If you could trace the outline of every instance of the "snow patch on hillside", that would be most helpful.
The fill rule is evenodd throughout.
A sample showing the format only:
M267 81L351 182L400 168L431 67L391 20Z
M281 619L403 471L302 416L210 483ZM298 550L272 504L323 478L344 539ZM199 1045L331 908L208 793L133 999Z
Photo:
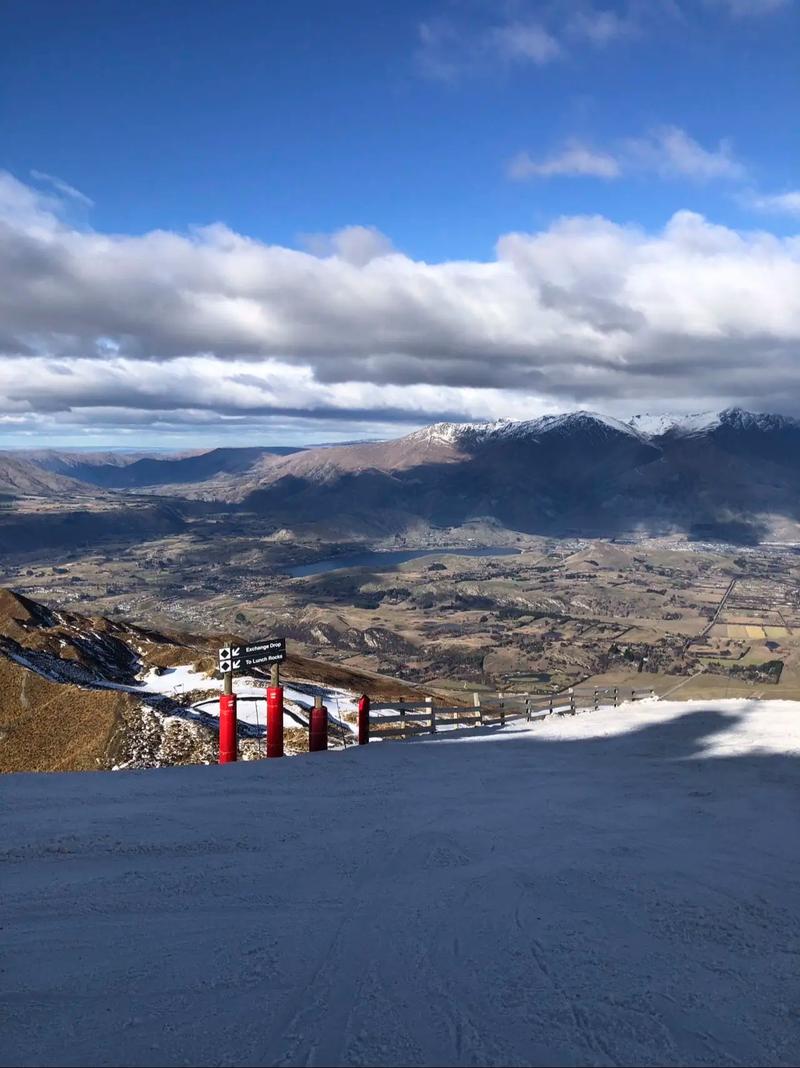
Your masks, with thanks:
M195 690L204 690L218 684L205 672L195 670L191 665L181 665L162 669L151 668L137 686L148 693L174 696Z

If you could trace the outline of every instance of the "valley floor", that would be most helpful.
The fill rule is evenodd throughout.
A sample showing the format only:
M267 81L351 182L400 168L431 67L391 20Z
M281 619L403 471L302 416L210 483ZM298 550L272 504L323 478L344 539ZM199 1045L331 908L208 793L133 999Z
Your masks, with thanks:
M274 762L136 772L5 776L1 779L4 959L0 987L5 1009L0 1061L4 1065L792 1065L800 1045L800 847L797 833L800 703L721 701L630 705L489 733L482 730Z

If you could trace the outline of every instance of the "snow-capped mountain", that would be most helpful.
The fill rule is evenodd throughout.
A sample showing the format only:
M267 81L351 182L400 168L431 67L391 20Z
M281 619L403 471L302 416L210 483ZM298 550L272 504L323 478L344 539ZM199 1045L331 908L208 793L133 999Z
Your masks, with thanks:
M789 416L752 413L736 407L719 412L634 414L627 421L584 410L515 421L440 422L392 440L308 449L284 456L262 456L240 473L219 475L180 489L180 495L218 502L222 506L266 516L279 527L307 523L358 534L396 532L416 523L455 525L477 516L488 516L510 528L545 533L611 533L624 530L702 530L706 536L745 529L756 540L766 530L800 524L800 421ZM36 517L9 515L0 535L16 542L40 537L43 525L33 526ZM173 525L184 520L166 500L153 508L170 509ZM96 536L103 515L90 515L92 536ZM63 536L75 537L75 520ZM129 497L121 514L132 514Z
M517 421L441 422L390 441L326 449L324 457L314 449L270 463L255 484L237 486L244 507L293 520L320 522L319 517L345 515L357 524L397 530L419 521L452 526L475 516L489 516L512 529L557 533L611 533L619 531L686 530L708 538L758 540L767 531L800 515L800 422L791 418L730 408L718 413L638 414L626 421L586 410Z
M530 420L517 420L503 419L487 422L441 422L421 429L406 436L406 440L432 445L441 444L449 445L480 444L489 442L520 441L535 439L551 433L564 434L591 431L597 432L610 431L645 440L648 435L631 422L627 423L593 411L580 410L556 415L546 415Z
M800 421L784 415L751 413L736 406L719 412L709 410L686 413L637 413L624 421L591 410L583 410L555 415L546 415L530 420L502 419L484 422L440 422L407 435L407 440L430 444L462 445L499 441L529 440L553 432L568 434L580 431L607 429L619 433L636 435L640 439L649 441L667 434L675 436L691 436L711 433L722 427L747 432L768 433L800 429Z
M752 413L738 407L732 407L719 412L706 411L680 414L650 413L635 414L626 424L651 438L664 435L683 436L709 434L721 428L765 434L800 429L800 421L791 417L776 414Z
M649 437L658 437L666 433L676 433L685 434L702 433L719 424L720 414L709 411L678 414L670 413L643 413L634 415L628 419L626 424Z

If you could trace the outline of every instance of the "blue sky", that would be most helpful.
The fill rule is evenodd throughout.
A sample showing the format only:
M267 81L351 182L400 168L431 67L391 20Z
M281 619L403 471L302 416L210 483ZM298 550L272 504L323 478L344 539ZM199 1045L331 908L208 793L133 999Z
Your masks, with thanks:
M658 226L679 206L712 213L720 223L752 224L726 187L681 178L655 183L647 173L608 182L564 177L532 183L508 181L506 163L521 151L546 156L569 136L603 147L621 138L640 138L655 126L677 125L705 147L728 137L759 185L782 191L797 178L800 142L790 116L800 97L800 20L796 4L736 18L725 3L686 3L680 17L666 5L645 4L638 18L623 4L592 8L569 4L500 5L255 2L168 4L82 0L77 4L6 1L7 21L3 59L4 166L25 179L32 168L60 176L95 200L90 222L98 229L138 233L222 220L235 229L273 243L293 244L306 232L333 230L356 223L377 226L414 258L489 257L498 233L541 225L557 214L596 212ZM543 64L494 55L472 60L481 38L498 26L528 19L539 15L564 52ZM569 12L610 11L632 23L602 47L568 31ZM427 47L433 59L454 68L438 77L427 65L421 26L440 34L442 45Z
M612 388L608 367L631 356L623 344L610 352L574 309L620 298L585 270L597 243L584 224L578 248L542 259L557 220L599 216L615 227L636 226L642 235L662 235L677 212L740 236L757 228L780 241L787 271L796 267L800 190L798 129L800 5L793 0L652 0L648 3L302 3L14 2L0 4L0 169L7 173L5 217L30 238L45 217L74 263L103 235L118 238L140 300L162 285L158 306L186 296L187 274L211 258L207 236L196 242L196 228L216 223L258 245L300 250L328 264L332 257L362 272L357 278L327 277L324 286L346 287L353 306L315 309L309 293L302 312L322 324L319 338L274 327L288 301L264 262L258 293L240 292L240 302L256 301L231 328L192 338L105 315L98 290L71 284L68 312L38 276L0 357L12 377L24 358L43 361L44 378L71 379L75 390L26 395L16 378L9 387L16 400L0 439L28 444L29 437L105 442L117 429L135 440L151 417L159 441L195 443L204 435L350 437L443 416L516 415L585 403L621 409L655 400L684 408L698 390L677 385L674 359L660 377L648 364ZM570 321L529 323L519 310L506 311L500 327L486 327L487 309L512 296L472 292L486 281L458 280L458 294L441 300L483 320L471 343L468 330L443 331L434 305L443 280L426 276L425 264L499 265L504 234L537 235L535 296L557 289ZM232 426L207 430L208 398L170 414L177 384L191 379L187 359L244 363L257 391L276 363L289 369L290 405L256 396L228 414ZM414 336L363 346L358 287L373 297L376 254L391 249L394 260L386 303L409 301L408 271L432 291L408 313L420 316ZM703 387L702 401L771 402L740 375L742 324L726 321L709 330L699 317L685 356L720 329L729 339L735 389ZM768 295L749 331L791 368L794 322L775 324ZM195 243L174 271L134 240L158 230ZM120 403L121 382L131 388L136 359L164 391L138 407ZM226 253L224 274L191 290L193 302L216 285L227 301L242 271ZM94 361L117 385L107 396L90 395L80 361ZM683 329L642 301L625 308L669 336ZM510 254L515 270L531 285L529 248ZM325 363L326 325L335 320L337 340ZM596 392L583 370L587 362L598 361ZM478 370L482 345L496 374ZM661 253L665 271L675 250L670 238ZM752 270L763 247L741 253ZM343 232L353 239L344 252L332 235ZM563 265L579 257L579 281ZM489 342L500 332L505 341L496 354ZM776 398L789 404L784 377ZM608 270L633 271L615 259ZM366 330L382 338L381 321ZM635 256L648 255L642 236Z

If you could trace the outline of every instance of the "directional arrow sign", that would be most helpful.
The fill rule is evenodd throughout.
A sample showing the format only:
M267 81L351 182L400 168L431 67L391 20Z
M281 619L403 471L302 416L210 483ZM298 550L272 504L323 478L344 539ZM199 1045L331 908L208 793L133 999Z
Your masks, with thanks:
M222 673L265 664L273 664L283 662L286 656L286 647L285 638L271 638L244 645L219 648L218 653L219 669Z
M243 667L252 667L265 664L274 664L283 662L286 658L285 639L277 639L245 646L242 649L241 661Z
M285 638L274 638L262 640L242 646L240 650L244 658L268 654L282 654L285 658L285 649L286 647Z

